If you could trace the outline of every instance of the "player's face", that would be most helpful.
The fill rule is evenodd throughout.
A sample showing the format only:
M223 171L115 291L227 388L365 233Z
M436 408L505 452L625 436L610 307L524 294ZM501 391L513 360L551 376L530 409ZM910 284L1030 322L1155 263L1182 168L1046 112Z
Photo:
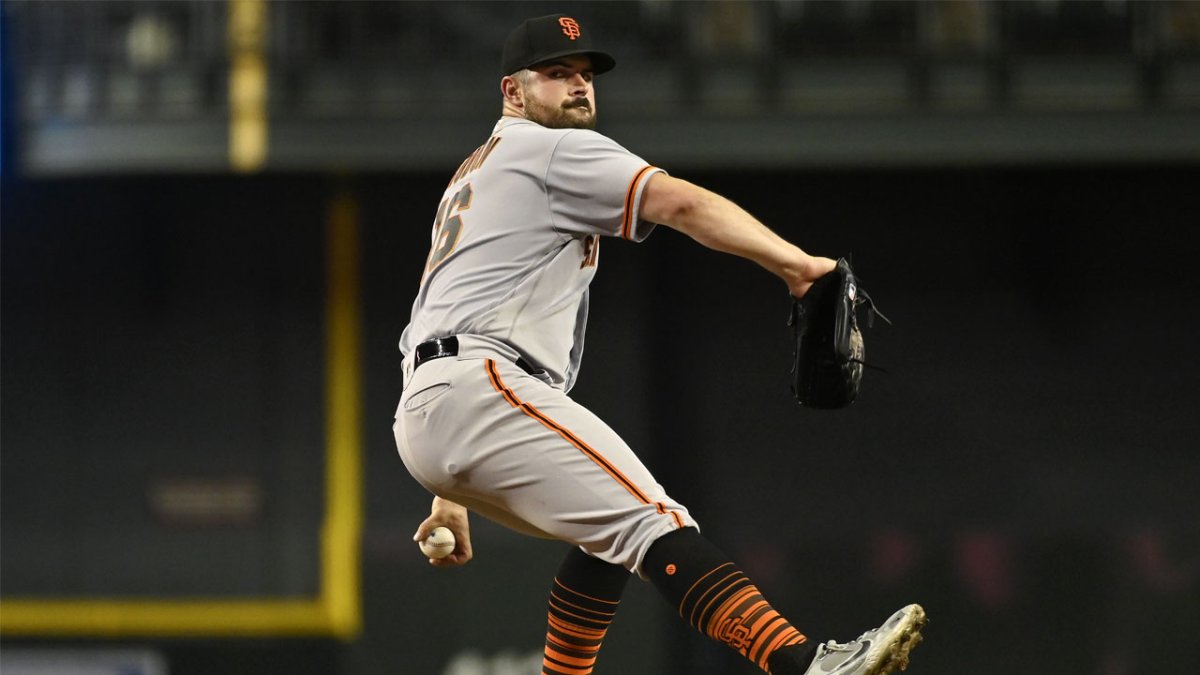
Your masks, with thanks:
M523 83L524 114L526 118L550 128L573 128L594 129L596 124L596 108L591 61L587 56L569 56L531 67L531 74Z

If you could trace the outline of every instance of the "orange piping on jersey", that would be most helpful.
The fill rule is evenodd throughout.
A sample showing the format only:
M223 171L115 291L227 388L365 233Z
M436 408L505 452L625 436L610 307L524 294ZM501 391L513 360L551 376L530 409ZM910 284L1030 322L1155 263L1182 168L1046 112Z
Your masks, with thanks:
M625 201L621 231L620 236L625 239L630 239L632 235L632 229L633 225L637 220L637 214L633 213L633 208L638 185L645 174L657 168L652 166L645 166L635 176L631 182L628 189Z
M531 405L520 401L512 390L506 387L500 379L493 360L487 359L486 366L494 388L501 392L509 403L548 428L554 431L588 456L607 473L621 484L634 496L644 504L654 505L661 510L661 505L655 504L626 477L599 454L568 430L562 427L546 416Z
M676 523L676 526L681 529L685 527L685 525L681 517L677 511L669 511L670 514Z
M592 448L571 432L557 423L530 404L520 400L512 390L505 386L500 377L494 360L487 358L485 365L491 384L511 405L558 434L582 452L620 484L639 501L645 504L654 506L659 513L666 513L665 506L660 502L654 502L645 494L628 478L598 452ZM682 521L677 514L673 514L677 524L682 528Z
M503 385L499 378L498 374L495 370L494 361L487 359L486 366L492 384L513 407L520 408L522 404L512 391Z

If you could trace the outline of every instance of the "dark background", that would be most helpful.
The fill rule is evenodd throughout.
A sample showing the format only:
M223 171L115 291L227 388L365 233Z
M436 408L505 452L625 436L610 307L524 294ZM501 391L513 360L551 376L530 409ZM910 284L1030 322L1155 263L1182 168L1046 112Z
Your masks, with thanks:
M923 601L933 618L917 672L1004 672L1036 662L1036 672L1191 672L1196 656L1159 647L1183 642L1200 619L1196 437L1195 278L1191 273L1195 170L1185 166L1063 166L985 170L819 171L678 174L735 199L812 252L853 255L865 284L894 323L868 330L868 356L892 373L868 372L862 399L843 412L798 409L788 393L787 292L777 280L745 262L708 251L663 227L643 244L605 243L581 382L573 394L628 437L669 490L695 512L707 534L741 561L776 605L815 639L848 639L906 601ZM348 189L361 203L366 408L365 632L351 645L232 643L215 650L245 672L262 672L254 654L276 654L317 653L287 666L289 672L395 672L436 672L455 649L537 651L544 587L565 548L477 523L477 560L464 570L428 570L407 539L428 505L395 456L389 422L399 391L397 342L424 258L429 212L445 178L433 173L239 178L208 176L6 181L3 208L3 591L18 595L305 594L313 585L311 529L319 518L320 479L321 239L326 200ZM143 499L147 477L170 471L255 474L267 485L265 517L252 525L177 533L148 517ZM688 633L647 588L635 583L601 665L667 673L752 672ZM167 643L174 672L211 672L204 642Z
M1167 1L576 2L267 2L256 53L266 63L268 151L261 165L237 172L230 157L230 2L4 0L0 15L0 615L15 600L307 600L319 595L325 468L327 225L336 199L357 204L363 385L362 632L343 638L94 635L10 630L0 636L0 671L31 654L94 664L124 649L159 659L158 674L529 675L540 665L547 589L566 545L523 538L477 518L472 524L476 558L464 570L432 570L409 539L430 502L397 458L390 428L400 389L398 341L415 293L437 201L448 177L494 123L497 47L518 18L561 10L578 14L622 64L598 83L602 131L670 173L727 195L811 253L851 256L865 286L894 323L866 330L869 370L860 401L837 413L799 409L788 391L787 289L768 273L660 227L644 244L604 241L577 398L614 426L785 615L814 640L849 640L907 602L922 602L932 619L909 673L1126 675L1200 672L1194 637L1200 622L1200 408L1195 228L1200 162L1200 3ZM691 632L645 583L631 582L596 673L708 675L757 672L733 653ZM155 492L175 480L250 486L251 508L239 517L195 522L164 517Z

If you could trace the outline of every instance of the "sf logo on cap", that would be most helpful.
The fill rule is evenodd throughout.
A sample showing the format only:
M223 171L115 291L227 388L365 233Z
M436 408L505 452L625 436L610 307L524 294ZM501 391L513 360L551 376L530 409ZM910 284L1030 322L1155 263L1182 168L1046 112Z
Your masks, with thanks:
M573 18L567 17L563 17L559 19L559 23L562 28L563 33L571 40L574 40L581 35L581 30L579 24Z

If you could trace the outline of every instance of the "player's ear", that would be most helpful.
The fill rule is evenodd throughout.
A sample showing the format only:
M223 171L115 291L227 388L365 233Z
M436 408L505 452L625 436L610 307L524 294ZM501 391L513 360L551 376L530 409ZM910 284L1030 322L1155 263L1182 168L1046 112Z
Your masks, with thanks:
M523 107L523 93L520 84L514 76L506 76L502 78L500 85L505 102L519 108Z

